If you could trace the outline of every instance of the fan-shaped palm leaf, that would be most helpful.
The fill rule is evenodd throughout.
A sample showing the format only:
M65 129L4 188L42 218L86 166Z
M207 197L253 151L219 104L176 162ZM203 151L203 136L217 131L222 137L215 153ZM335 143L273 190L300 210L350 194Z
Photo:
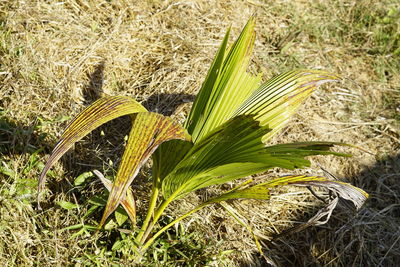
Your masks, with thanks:
M338 76L324 71L312 70L296 70L281 74L260 85L261 75L254 76L246 72L255 40L254 17L250 19L238 38L228 50L229 29L226 34L185 123L183 128L171 119L149 111L129 97L109 97L98 100L78 115L66 129L47 162L39 180L39 193L43 188L47 171L72 145L98 126L117 117L130 114L133 122L126 147L113 183L96 173L110 192L106 207L99 228L120 203L127 211L132 221L135 221L135 206L132 192L129 187L143 164L153 153L153 183L148 212L136 237L140 250L144 250L164 231L177 222L207 205L238 198L269 199L271 188L284 185L311 186L326 187L344 198L352 201L358 209L368 196L365 192L346 183L331 180L321 177L292 176L279 178L255 185L244 184L206 201L197 207L161 229L150 238L150 234L166 207L173 201L183 197L194 190L223 183L262 172L275 167L290 169L300 168L311 165L306 156L323 155L350 156L346 154L331 151L332 146L346 144L331 142L304 142L267 146L268 139L284 126L299 107L319 85L326 82L338 80ZM157 205L160 190L163 198Z

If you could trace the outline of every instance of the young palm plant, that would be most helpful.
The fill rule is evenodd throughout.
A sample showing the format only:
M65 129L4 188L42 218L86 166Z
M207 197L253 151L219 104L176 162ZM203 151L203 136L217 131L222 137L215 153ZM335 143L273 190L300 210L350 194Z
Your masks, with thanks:
M81 112L67 127L49 158L40 177L38 198L44 187L46 174L51 167L73 144L104 123L121 116L130 115L132 120L132 126L124 153L114 181L110 181L97 171L94 171L110 192L103 216L98 226L99 230L121 203L135 226L136 215L134 196L130 186L145 162L152 156L152 190L147 213L141 226L137 228L135 240L137 245L135 249L140 255L165 231L176 223L206 206L216 203L226 204L226 200L246 198L266 200L270 199L270 190L275 187L289 185L325 187L340 196L353 202L358 209L368 196L364 191L346 183L317 176L286 176L256 184L250 179L233 189L209 199L160 229L157 225L165 210L171 203L198 189L220 184L263 172L269 169L277 167L293 170L311 165L306 156L323 155L350 156L346 154L330 151L333 146L347 144L331 142L302 142L273 145L268 146L268 140L284 126L297 109L310 95L319 84L340 79L337 75L317 70L294 70L279 75L261 85L261 75L254 76L246 72L255 41L254 18L250 18L237 40L228 48L229 29L226 34L184 125L180 125L168 117L148 111L132 98L123 96L109 96L98 100Z

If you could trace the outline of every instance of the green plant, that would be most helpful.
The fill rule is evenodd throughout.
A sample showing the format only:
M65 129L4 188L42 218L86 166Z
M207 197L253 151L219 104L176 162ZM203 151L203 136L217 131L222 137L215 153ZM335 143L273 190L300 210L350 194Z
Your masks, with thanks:
M135 228L136 232L134 250L139 258L162 233L178 222L206 206L217 203L222 203L229 213L240 222L240 218L225 204L226 200L245 198L266 200L270 198L270 191L273 187L288 185L326 187L360 207L368 195L363 191L346 183L315 176L288 176L266 181L258 184L251 179L232 189L208 200L156 231L156 226L169 204L198 189L231 181L236 179L263 172L274 167L293 169L309 166L310 162L305 157L315 155L323 155L350 156L329 150L336 145L349 146L343 143L327 142L302 142L267 146L267 141L280 129L284 126L300 105L313 91L319 84L340 79L337 75L322 71L310 70L299 70L283 73L260 85L261 75L253 76L246 72L255 39L254 18L251 18L234 44L228 48L229 29L226 35L184 125L181 126L168 117L148 111L140 104L131 98L122 96L111 96L100 99L85 109L69 124L47 162L39 180L39 194L43 189L47 171L72 145L100 125L123 115L130 115L132 119L132 126L124 153L114 181L110 181L97 171L95 173L110 192L103 216L98 226L98 230L104 225L107 219L121 203L135 226L136 219L135 202L130 186L142 165L152 156L152 190L147 214L140 228Z

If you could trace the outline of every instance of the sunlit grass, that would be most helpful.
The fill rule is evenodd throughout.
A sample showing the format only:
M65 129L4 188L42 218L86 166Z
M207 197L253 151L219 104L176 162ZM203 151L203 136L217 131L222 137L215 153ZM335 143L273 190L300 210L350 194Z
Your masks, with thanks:
M330 138L363 146L383 160L377 163L374 156L357 154L347 167L339 160L317 161L332 173L348 178L371 193L372 199L362 214L343 228L341 213L325 228L312 229L274 246L265 242L267 255L287 264L316 262L322 265L330 262L334 265L394 264L400 253L395 238L398 230L396 210L399 172L396 166L399 127L393 121L398 113L400 75L397 49L399 20L389 12L398 5L396 0L363 1L295 1L289 5L278 2L234 1L211 6L207 1L177 5L159 2L144 2L140 5L127 6L121 1L112 1L110 5L81 4L71 1L55 5L40 1L8 1L0 3L0 108L6 111L0 119L0 218L0 260L11 266L37 264L43 266L80 263L108 265L127 262L113 246L122 237L117 231L94 237L84 235L68 238L79 230L60 230L66 227L82 223L82 218L94 205L88 201L95 194L102 192L100 184L90 177L82 184L80 194L74 187L74 179L95 167L108 175L114 175L124 133L113 140L113 127L106 126L75 146L75 152L56 166L49 185L52 193L47 204L52 209L44 214L35 211L34 198L25 191L36 188L28 182L41 174L40 160L49 153L66 123L60 121L37 127L40 123L39 116L45 123L64 116L73 116L98 94L128 95L145 102L153 94L180 93L193 94L198 89L226 27L231 24L235 34L251 14L257 12L257 31L260 37L256 43L253 70L266 72L265 80L273 75L290 69L307 66L344 73L358 84L341 89L320 90L300 113L290 130L281 135L282 140ZM223 258L229 263L262 261L254 253L252 238L240 229L236 222L219 216L223 211L217 207L208 209L183 226L196 234L188 237L190 243L202 246L204 260L195 257L199 250L184 246L177 248L187 256L202 263L215 257L217 262ZM309 197L292 194L283 199L273 199L275 207L270 209L257 203L233 203L254 224L257 231L268 236L306 219L319 204ZM167 250L177 261L185 257L171 251L170 240L184 239L188 234L173 230L161 238L166 245L159 245L159 264L165 263L160 255ZM157 95L152 98L161 109L174 102L179 104L178 97L172 96L166 101ZM185 97L174 116L181 119L189 107ZM213 193L219 187L191 196L194 203ZM189 202L168 211L181 214L195 205ZM99 220L101 215L96 209L83 223L90 225ZM66 210L57 205L61 200L79 205L79 209ZM145 171L137 191L150 190ZM24 174L34 152L40 161ZM101 75L92 75L103 60L105 64ZM127 127L123 121L112 124L122 129ZM226 251L235 250L220 257L217 251ZM97 149L105 144L109 145L106 150ZM147 260L154 263L154 256L148 256ZM254 213L265 215L258 220ZM309 171L319 172L318 166ZM224 240L216 244L210 240Z

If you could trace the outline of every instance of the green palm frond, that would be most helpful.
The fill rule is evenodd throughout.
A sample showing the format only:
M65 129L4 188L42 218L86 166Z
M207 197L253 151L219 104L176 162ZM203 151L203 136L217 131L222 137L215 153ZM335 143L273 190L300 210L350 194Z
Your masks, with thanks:
M124 207L134 224L136 220L136 210L134 197L130 187L141 167L151 155L153 159L152 173L153 183L147 214L136 237L139 253L143 252L164 231L179 221L207 205L224 202L231 199L248 198L266 200L270 199L270 190L275 187L287 185L324 187L351 201L358 209L368 196L365 192L349 184L321 177L293 176L284 177L253 185L246 183L206 201L191 211L178 218L151 236L152 231L168 205L173 201L181 198L198 189L231 181L278 167L292 170L310 166L310 161L305 157L317 155L351 156L330 150L335 146L351 146L346 144L334 142L302 142L272 145L267 144L268 139L288 123L290 118L319 85L340 79L337 75L317 70L295 70L278 75L261 85L261 74L256 76L246 73L255 41L254 22L253 16L248 22L239 37L232 45L228 47L229 29L226 34L184 125L181 126L170 118L148 111L132 98L115 96L102 98L85 109L69 124L49 158L39 179L38 193L43 190L46 174L53 164L76 142L103 123L124 115L131 115L132 125L127 144L113 182L103 177L101 173L95 172L104 185L110 192L103 216L98 226L100 228L120 204ZM240 221L244 221L231 209L230 214Z
M249 198L254 199L270 199L270 191L276 187L281 186L310 186L326 188L336 193L341 197L352 202L358 210L368 197L368 194L362 190L348 183L331 180L327 178L318 176L309 176L302 175L298 176L286 176L269 180L269 181L246 187L244 186L238 187L218 196L205 201L206 204L216 203L233 199Z
M179 198L192 191L209 186L224 183L235 179L262 172L275 167L279 167L289 169L302 168L310 165L310 162L303 157L315 155L325 155L330 154L340 156L348 156L350 155L334 152L329 149L335 145L341 145L341 143L327 142L309 142L286 144L266 147L262 141L263 136L270 131L266 126L260 126L258 122L250 115L242 115L234 118L217 128L207 136L197 143L188 151L186 155L169 175L163 180L162 187L163 194L165 198Z
M338 76L323 71L307 70L299 70L287 72L273 78L259 87L259 76L252 76L246 72L254 44L254 18L251 18L236 41L225 56L229 29L226 35L194 103L185 125L195 144L199 143L205 138L209 138L211 132L228 121L240 115L251 115L264 127L262 140L264 144L270 137L287 124L290 118L317 86L326 82L337 80ZM178 152L174 145L164 144L153 158L154 160L153 173L160 179L164 179L182 159L186 152L190 154L189 144L183 145L182 152ZM238 150L249 149L256 149L251 146L263 147L261 143L255 138L250 137L241 141L247 144ZM266 170L258 166L254 170L258 172ZM248 176L247 172L238 172L236 178L240 178L239 173ZM164 164L160 159L169 159ZM175 145L180 143L176 140Z
M232 114L235 116L242 114L251 114L255 115L255 119L259 121L262 126L267 126L272 130L263 136L263 142L265 142L278 131L287 124L292 115L296 112L299 107L311 94L318 86L324 83L339 80L338 76L324 71L308 70L296 70L283 73L272 78L264 84L259 87L250 97L245 100L237 110Z
M261 75L253 76L246 72L250 59L254 44L255 36L254 28L255 22L253 16L248 22L239 37L229 50L230 51L226 51L228 36L229 38L229 29L210 69L210 71L194 103L185 125L192 137L195 144L210 132L227 120L231 118L234 112L253 91L258 88L261 81Z

